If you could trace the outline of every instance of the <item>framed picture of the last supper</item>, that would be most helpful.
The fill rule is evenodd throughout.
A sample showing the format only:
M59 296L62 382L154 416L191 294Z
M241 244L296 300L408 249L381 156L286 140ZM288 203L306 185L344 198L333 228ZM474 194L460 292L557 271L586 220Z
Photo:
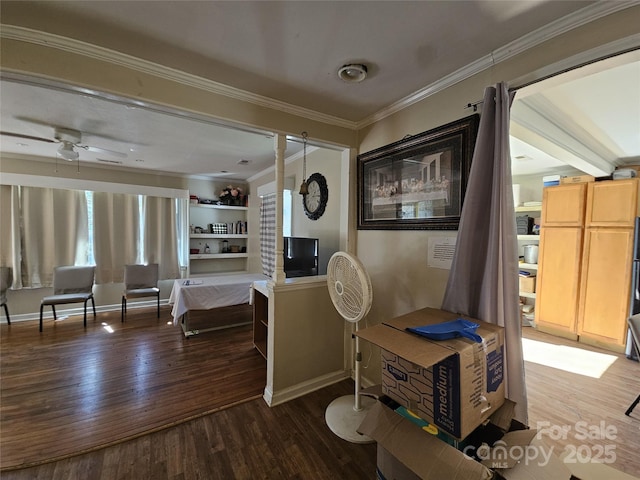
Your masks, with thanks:
M443 126L415 135L358 156L358 229L413 229L456 230L458 227L478 129L479 115L475 114Z

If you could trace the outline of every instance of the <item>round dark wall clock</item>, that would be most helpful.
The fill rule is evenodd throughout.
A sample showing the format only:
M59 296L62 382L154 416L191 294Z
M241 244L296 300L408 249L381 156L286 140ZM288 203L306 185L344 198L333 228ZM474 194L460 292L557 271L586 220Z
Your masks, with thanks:
M304 195L302 200L305 213L310 220L317 220L323 215L328 201L328 189L325 177L319 173L313 173L307 181L308 194Z

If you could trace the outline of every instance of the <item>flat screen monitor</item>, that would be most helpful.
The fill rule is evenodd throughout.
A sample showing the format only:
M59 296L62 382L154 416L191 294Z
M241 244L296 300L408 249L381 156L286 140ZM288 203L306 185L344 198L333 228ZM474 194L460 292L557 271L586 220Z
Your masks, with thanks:
M284 269L285 273L288 278L318 275L318 255L319 241L317 238L295 237L284 237Z

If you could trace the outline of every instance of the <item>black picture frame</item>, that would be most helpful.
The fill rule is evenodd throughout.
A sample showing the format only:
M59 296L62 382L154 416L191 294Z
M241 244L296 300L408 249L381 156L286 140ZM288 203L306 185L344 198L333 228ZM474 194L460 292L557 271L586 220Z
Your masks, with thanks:
M475 114L362 154L358 155L358 229L457 230L465 194L479 123L479 114Z

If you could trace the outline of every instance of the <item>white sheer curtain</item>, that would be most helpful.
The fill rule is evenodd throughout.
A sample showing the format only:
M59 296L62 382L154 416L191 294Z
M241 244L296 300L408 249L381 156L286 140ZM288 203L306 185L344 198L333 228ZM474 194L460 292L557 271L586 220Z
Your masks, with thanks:
M509 145L509 122L512 97L504 83L500 83L493 87L488 87L485 92L479 129L465 198L460 221L456 248L445 294L442 309L470 316L505 327L505 363L506 397L516 402L516 418L527 425L527 400L521 336L521 323L518 306L518 261L516 229L512 190L511 165Z
M159 263L159 279L171 279L180 278L180 272L178 256L178 234L176 218L177 214L177 205L175 199L146 196L143 203L144 227L144 238L143 263Z
M262 196L260 210L260 248L262 265L264 274L271 277L275 268L275 254L276 232L276 194L275 193Z
M20 211L19 190L19 186L0 185L0 218L2 218L3 227L0 231L0 265L11 267L13 274L13 288L22 288L21 270L21 249L20 222L21 216Z
M96 266L96 284L123 282L125 264L140 262L138 253L141 242L141 230L140 205L139 196L135 195L101 192L93 192L94 255Z
M53 268L62 265L83 265L87 263L88 239L88 222L86 197L83 191L33 187L20 187L20 208L22 234L21 257L21 278L23 287L37 287L52 286Z

